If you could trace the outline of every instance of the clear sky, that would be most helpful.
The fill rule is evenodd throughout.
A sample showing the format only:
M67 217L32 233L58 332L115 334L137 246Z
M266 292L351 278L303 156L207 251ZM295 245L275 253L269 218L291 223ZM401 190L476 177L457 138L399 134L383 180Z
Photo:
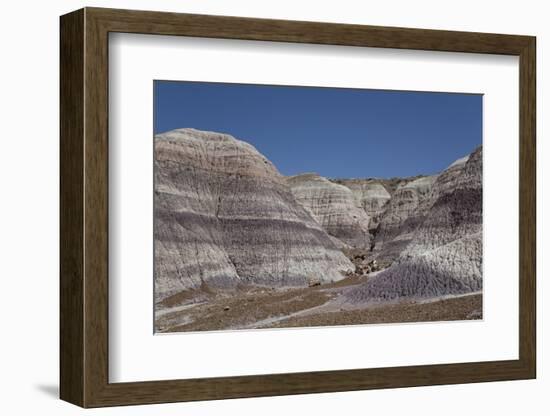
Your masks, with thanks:
M419 174L431 174L441 171L455 160L469 153L482 142L482 95L466 94L284 86L190 82L154 81L155 101L154 122L155 134L178 128L190 128L227 133L250 143L275 164L282 174L289 175L306 172L316 172L323 176L345 178L411 176Z

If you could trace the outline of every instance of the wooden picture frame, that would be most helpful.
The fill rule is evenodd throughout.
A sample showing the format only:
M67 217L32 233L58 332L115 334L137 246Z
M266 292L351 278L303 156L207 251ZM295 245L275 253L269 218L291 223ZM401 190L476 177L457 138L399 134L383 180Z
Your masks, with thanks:
M86 8L62 16L60 22L61 105L60 204L60 395L62 399L83 407L93 407L327 392L525 379L536 378L536 315L535 268L536 236L535 64L536 42L534 37L524 36L306 22L92 8ZM520 140L518 148L520 157L519 215L520 245L519 262L519 359L515 360L348 370L124 383L110 383L108 377L108 124L108 35L113 32L287 42L511 55L519 56L520 76Z

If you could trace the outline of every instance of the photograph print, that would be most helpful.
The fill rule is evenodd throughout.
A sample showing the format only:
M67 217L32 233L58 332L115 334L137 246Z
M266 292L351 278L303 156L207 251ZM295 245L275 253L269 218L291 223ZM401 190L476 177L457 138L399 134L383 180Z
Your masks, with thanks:
M482 94L477 94L173 81L154 81L154 333L381 324L482 319L483 258L482 213Z

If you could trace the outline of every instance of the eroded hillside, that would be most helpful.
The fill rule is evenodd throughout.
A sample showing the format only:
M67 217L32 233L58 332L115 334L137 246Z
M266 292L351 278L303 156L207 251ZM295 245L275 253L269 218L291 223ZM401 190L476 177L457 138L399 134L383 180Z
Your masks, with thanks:
M156 330L162 331L281 326L295 322L326 322L367 323L375 315L378 323L383 313L357 313L381 302L438 302L441 297L474 294L481 292L482 226L482 147L452 164L438 175L385 179L328 179L312 173L284 178L271 162L251 145L228 135L191 129L180 129L155 136L155 270ZM478 302L457 299L452 313L436 306L430 307L434 314L420 320L480 318ZM388 316L386 322L395 322L395 317ZM423 308L410 309L422 314Z

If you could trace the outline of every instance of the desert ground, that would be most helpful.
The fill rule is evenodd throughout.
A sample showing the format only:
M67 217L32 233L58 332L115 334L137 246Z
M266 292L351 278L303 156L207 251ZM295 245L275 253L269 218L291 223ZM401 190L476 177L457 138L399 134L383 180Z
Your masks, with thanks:
M303 288L273 289L269 288L241 288L231 292L214 292L192 291L179 294L164 302L162 313L156 316L158 332L203 331L269 328L330 326L414 322L470 320L482 318L482 293L476 293L442 297L426 300L405 300L389 302L374 302L357 305L348 302L345 296L346 291L352 290L366 281L368 277L352 276L335 283Z

